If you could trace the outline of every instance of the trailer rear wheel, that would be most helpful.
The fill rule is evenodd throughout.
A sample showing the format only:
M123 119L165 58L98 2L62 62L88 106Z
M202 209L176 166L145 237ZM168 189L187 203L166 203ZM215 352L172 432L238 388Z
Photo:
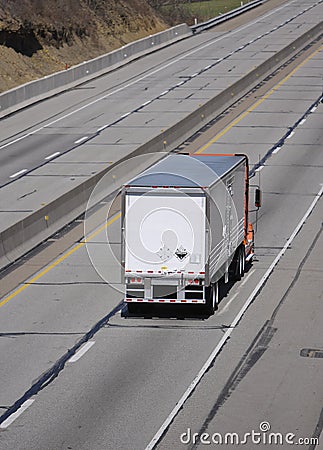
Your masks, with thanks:
M236 280L239 281L243 277L245 268L245 259L244 248L241 246L239 249L238 253L237 270L237 276Z
M241 246L241 277L243 277L245 272L245 251L244 246Z
M207 289L206 296L206 303L205 307L206 313L212 315L218 309L219 291L219 286L217 281L216 283L212 283Z
M235 255L231 263L229 270L229 280L232 281L239 281L242 277L244 275L245 267L245 256L244 247L240 246L237 250Z

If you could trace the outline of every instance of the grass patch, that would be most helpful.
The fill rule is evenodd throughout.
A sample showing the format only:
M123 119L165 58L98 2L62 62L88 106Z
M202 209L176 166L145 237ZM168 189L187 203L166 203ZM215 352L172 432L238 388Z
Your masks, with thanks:
M241 6L241 0L208 0L204 1L193 1L170 4L159 6L158 10L162 15L174 24L186 21L189 25L193 25L196 18L198 22L202 22L226 13ZM243 0L243 4L249 3L250 0Z

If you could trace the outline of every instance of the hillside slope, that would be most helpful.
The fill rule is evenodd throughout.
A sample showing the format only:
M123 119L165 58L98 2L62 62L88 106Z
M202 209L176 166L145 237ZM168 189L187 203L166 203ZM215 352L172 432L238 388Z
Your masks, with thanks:
M132 41L165 29L167 25L155 13L145 0L50 0L0 0L0 92L7 90L18 85L90 59L110 51Z

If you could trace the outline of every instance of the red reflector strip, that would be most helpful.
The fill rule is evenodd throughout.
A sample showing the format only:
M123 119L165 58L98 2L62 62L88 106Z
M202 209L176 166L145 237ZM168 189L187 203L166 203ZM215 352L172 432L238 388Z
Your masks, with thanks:
M154 271L148 270L147 273L154 273Z
M142 273L142 270L138 270L135 272L139 273Z
M140 303L163 303L167 304L172 303L177 303L177 304L181 303L190 304L194 303L205 304L205 300L201 299L192 299L188 300L184 299L156 299L130 298L125 298L125 302Z
M205 274L205 272L198 272L201 274Z
M131 272L131 270L126 270L126 272Z

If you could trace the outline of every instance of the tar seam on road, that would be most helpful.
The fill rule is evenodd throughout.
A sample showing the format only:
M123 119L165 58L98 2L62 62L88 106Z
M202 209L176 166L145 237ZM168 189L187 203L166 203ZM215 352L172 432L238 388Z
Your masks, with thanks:
M1 146L0 149L4 148L44 129L79 112L86 108L103 100L110 96L136 84L147 78L184 59L224 39L229 35L231 37L241 31L270 16L294 2L292 1L256 19L251 22L236 29L236 30L214 39L213 38L205 44L200 46L199 45L193 50L156 69L137 79L120 87L114 91L95 100L77 109L42 126L37 129L22 136ZM275 28L275 30L279 27L285 25L289 22L295 19L320 3L320 1L300 12ZM260 35L252 41L250 43L260 39L268 34L268 31L262 35ZM235 53L233 51L227 55L230 56ZM222 61L226 57L222 57L219 61ZM184 81L179 84L186 83ZM211 68L211 65L206 67Z
M30 406L31 406L34 401L34 399L27 399L18 409L5 420L0 424L0 428L3 429L5 429L14 421Z
M95 343L95 341L88 341L81 347L78 350L68 361L68 362L72 363L76 362L92 347Z
M318 53L323 49L323 45L315 51L297 66L293 70L268 92L244 112L240 115L223 130L220 132L212 139L206 144L199 149L196 153L198 154L202 153L218 140L236 125L243 119L251 112L253 111L266 100L274 93L290 78L304 65ZM301 124L302 120L310 113L320 100L321 96L310 106L308 110L296 123ZM289 138L293 132L293 127L286 135L283 139ZM277 148L278 144L274 147Z
M193 393L203 377L213 364L217 356L222 350L233 331L242 318L244 314L263 288L278 263L303 226L308 217L312 212L323 193L323 187L322 185L319 191L315 196L314 199L289 238L286 242L284 246L265 273L234 319L231 324L231 328L228 329L210 355L208 359L186 390L182 396L177 402L173 409L168 416L147 446L146 446L145 450L153 450L156 446L165 435L169 427L184 405L187 400Z
M219 410L252 368L259 360L266 350L277 329L273 326L278 313L280 309L283 305L286 299L298 280L304 266L317 243L322 231L323 226L321 225L305 255L302 259L293 278L272 314L270 319L266 321L245 353L230 376L201 427L197 432L199 437L206 431L211 421L212 421ZM198 441L189 448L192 450L198 447L199 443ZM323 416L322 420L321 427L323 423Z
M261 357L266 350L277 329L269 326L269 321L267 321L259 331L254 339L230 376L224 387L220 393L215 403L201 427L197 433L200 437L202 433L204 433L210 423L220 408L231 395L244 378ZM196 441L190 448L192 450L197 448L200 442Z
M123 302L120 302L115 309L100 321L70 350L58 360L54 366L45 373L37 383L36 383L0 417L0 424L6 420L20 409L25 402L55 379L64 367L67 360L71 358L80 347L86 342L100 329L107 324L110 318L123 308ZM121 214L119 211L115 216L93 233L60 257L42 271L0 302L0 307L4 305L10 300L26 289L30 285L34 283L84 245L99 234L103 230L120 218ZM224 335L216 349L218 349L210 362L205 370L202 368L199 374L193 381L189 388L190 392L183 402L184 403L191 394L204 374L209 368L217 355L222 349L228 338L246 310L252 302L260 290L259 283L255 290L251 295L232 324ZM298 232L304 222L301 221L299 225L296 229L292 236L280 253L268 270L260 283L264 284L267 280L273 269ZM154 448L166 431L178 412L178 410L157 440L153 441L148 445L147 449ZM322 188L310 207L314 208L315 205L322 193ZM309 215L308 210L304 217Z
M71 358L80 347L90 339L98 331L107 324L111 317L121 310L124 302L120 302L109 314L102 319L87 333L82 338L77 344L57 361L54 366L50 369L19 399L0 417L0 424L7 420L11 415L16 413L23 404L34 395L53 381L63 369L67 360ZM260 291L259 284L262 283L261 286L266 282L278 261L283 255L287 247L282 250L282 251L274 261L241 310L234 320L235 324L231 326L224 335L217 347L217 352L213 357L207 368L203 372L203 368L190 386L191 390L188 396L189 397L195 388L204 374L209 368L231 334L234 328L240 320L246 310ZM120 212L109 221L88 237L74 247L38 274L7 297L0 303L0 307L16 296L29 286L47 273L84 245L104 229L120 218ZM154 448L166 431L168 427L178 413L178 410L157 440L152 440L146 449ZM320 192L316 197L311 206L313 205L312 210L322 192L322 188ZM294 236L294 232L288 246L295 237L304 222L300 221L301 225ZM317 103L316 101L311 107L311 111ZM250 109L245 113L250 113ZM309 214L306 213L306 219ZM304 63L303 61L298 68ZM183 402L187 401L187 397Z
M322 408L320 416L312 437L312 438L316 438L319 439L321 435L323 428L323 408ZM316 448L317 444L311 444L308 450L313 450Z
M90 241L106 228L113 224L117 220L121 217L121 212L117 212L108 222L103 225L97 230L92 233L89 237L85 238L79 243L73 247L59 258L49 265L43 270L35 276L26 282L12 293L3 299L0 303L0 308L27 288L28 286L33 284L41 278L51 270L57 266L80 248L84 246L88 242Z
M198 154L204 152L209 146L221 137L251 112L273 93L279 87L290 78L287 76L281 81L264 96L253 105L246 111L236 119L220 133L219 133L205 145L195 153ZM39 274L26 283L13 293L0 302L0 307L2 306L26 288L29 284L33 284L50 270L64 260L71 254L72 254L86 243L86 240L80 242L77 246L73 248ZM265 163L265 162L275 151L275 149L283 147L288 131L265 155L258 164L250 171L249 176L252 177L259 166ZM295 128L302 123L307 116L313 111L313 108L321 101L322 97L321 95L308 109L294 125L291 130ZM293 74L304 64L322 49L323 45L295 68L290 74ZM101 231L101 227L95 235L96 236ZM114 219L119 218L121 214L119 212L119 216ZM105 226L110 226L108 222ZM92 239L95 236L91 236Z
M40 131L92 105L141 81L149 76L153 75L161 70L161 68L159 68L115 90L53 121L12 141L8 142L0 147L0 150ZM100 132L112 126L116 125L131 114L141 111L146 106L143 103L131 111L125 114L114 121L99 128L96 133L95 133L86 140L89 141L96 137ZM252 44L252 43L284 26L320 3L322 0L295 15L271 30L245 44L242 48ZM181 85L191 80L197 76L202 74L211 67L215 66L232 55L242 50L241 47L226 55L226 56L216 61L212 64L189 76L182 82L180 83ZM221 40L227 36L225 35L212 41L186 54L161 67L164 69L173 64ZM158 99L177 88L180 84L176 84L149 101L151 102ZM48 163L48 161L40 164L28 170L24 170L19 177L27 175ZM258 19L230 33L230 36L259 21ZM0 186L2 188L15 181L11 179ZM75 149L75 147L72 147L60 154L63 155ZM272 14L272 12L262 17L262 19ZM285 4L282 8L286 6ZM8 178L13 178L12 176Z
M117 306L104 317L97 322L79 341L60 358L56 362L53 366L42 375L39 380L32 385L25 393L25 394L16 401L12 406L8 407L7 411L0 416L0 429L3 423L14 414L29 400L52 382L64 368L66 363L72 358L81 347L85 344L99 331L106 325L109 321L123 306L123 300Z

